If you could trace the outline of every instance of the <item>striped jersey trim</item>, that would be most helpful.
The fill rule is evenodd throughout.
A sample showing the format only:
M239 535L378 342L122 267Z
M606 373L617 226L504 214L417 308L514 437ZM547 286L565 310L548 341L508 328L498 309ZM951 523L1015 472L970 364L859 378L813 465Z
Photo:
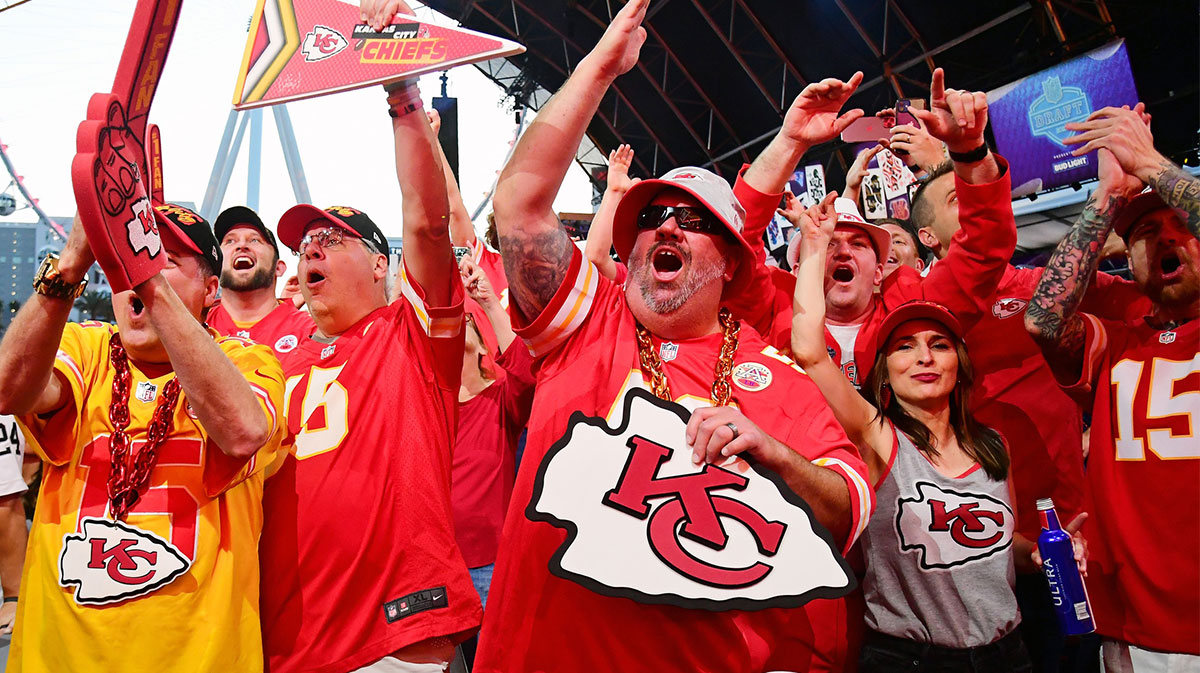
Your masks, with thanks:
M854 528L845 546L847 550L851 547L865 529L872 513L873 497L873 491L869 486L866 478L839 458L823 457L812 461L815 465L838 471L848 480L853 487L852 495L856 496L852 499L857 501L857 510Z
M590 261L579 266L572 283L571 289L563 298L552 318L540 333L525 336L525 343L530 353L536 358L545 355L563 342L579 327L589 314L599 286L599 272Z

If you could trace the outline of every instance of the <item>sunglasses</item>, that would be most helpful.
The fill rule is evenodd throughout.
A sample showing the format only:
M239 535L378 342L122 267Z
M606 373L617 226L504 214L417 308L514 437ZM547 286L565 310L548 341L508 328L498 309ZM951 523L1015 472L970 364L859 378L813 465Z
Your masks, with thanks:
M722 234L729 231L723 222L708 210L703 208L651 205L644 208L638 215L637 224L637 229L656 229L669 219L674 218L678 227L686 231L714 234Z

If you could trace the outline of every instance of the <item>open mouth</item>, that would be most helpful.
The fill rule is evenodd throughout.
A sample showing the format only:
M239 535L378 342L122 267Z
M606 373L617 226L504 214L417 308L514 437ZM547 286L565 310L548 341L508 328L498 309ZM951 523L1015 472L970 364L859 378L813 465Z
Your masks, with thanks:
M898 261L897 257L893 256L889 256L887 259L887 263L891 265L894 265L898 263Z
M254 260L250 257L246 256L239 256L234 258L233 263L233 268L236 270L245 270L253 268L255 264Z
M834 281L844 283L853 281L855 276L854 271L849 265L839 265L834 268L831 276Z
M1176 253L1168 253L1160 259L1160 268L1163 280L1170 280L1182 274L1182 264Z
M145 306L142 300L135 295L130 302L130 306L131 312L134 317L140 317L143 313L145 309Z
M671 282L679 275L686 260L685 253L671 245L663 244L654 249L650 255L650 265L654 278L660 282Z
M311 286L321 283L325 280L325 276L317 271L311 271L307 274L306 283Z

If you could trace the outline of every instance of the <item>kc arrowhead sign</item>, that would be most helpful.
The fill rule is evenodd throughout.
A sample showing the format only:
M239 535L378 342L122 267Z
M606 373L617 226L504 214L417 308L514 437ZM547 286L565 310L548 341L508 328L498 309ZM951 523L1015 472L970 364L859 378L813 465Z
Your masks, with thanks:
M340 92L417 76L461 65L524 52L523 45L469 30L428 23L413 17L397 17L397 21L378 32L359 22L359 7L336 0L258 0L233 99L235 109L247 109Z

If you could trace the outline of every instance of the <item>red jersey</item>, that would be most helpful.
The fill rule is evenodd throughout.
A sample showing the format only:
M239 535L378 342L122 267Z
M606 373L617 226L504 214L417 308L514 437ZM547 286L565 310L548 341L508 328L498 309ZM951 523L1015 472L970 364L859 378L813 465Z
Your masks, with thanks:
M312 332L314 323L307 310L297 309L290 300L279 300L276 308L256 323L239 323L235 322L219 301L211 308L206 318L207 324L223 336L235 336L269 346L278 357L293 350L299 343L301 338Z
M1018 531L1033 540L1040 532L1040 522L1035 505L1038 498L1052 497L1064 521L1069 521L1081 511L1089 510L1082 455L1082 414L1078 404L1061 391L1041 352L1024 327L1024 314L1043 269L1018 269L1008 265L991 307L964 337L976 377L972 392L972 410L978 420L1000 432L1006 439L1011 457L1011 480ZM1149 305L1134 283L1099 272L1083 301L1083 310L1116 319L1144 315Z
M401 298L370 313L330 344L303 335L297 348L283 356L288 426L296 441L291 453L267 485L263 499L265 522L261 544L263 637L268 669L276 673L307 671L330 673L354 670L413 643L438 636L461 640L478 628L482 609L455 541L450 496L451 454L463 353L462 283L453 278L451 307L426 306L423 292L401 271Z
M1086 356L1081 380L1067 390L1092 401L1093 416L1087 477L1096 496L1087 533L1091 552L1087 582L1100 633L1147 649L1200 655L1200 442L1196 438L1200 414L1200 320L1195 319L1168 331L1152 327L1144 320L1120 323L1083 314L1087 328Z
M501 255L497 252L490 250L480 238L476 237L471 246L471 254L476 264L483 269L503 307L507 309L509 302L509 286Z
M837 601L815 600L800 608L716 612L665 605L653 605L598 593L552 573L550 567L568 535L562 528L527 517L538 496L537 469L520 470L503 532L504 539L489 595L488 614L476 660L476 670L485 673L628 671L737 673L763 670L786 638L810 638L832 620L825 608ZM573 415L609 418L619 413L626 390L648 387L639 365L635 321L620 287L608 281L576 250L559 291L535 320L526 321L512 308L517 330L540 363L524 461L539 466L566 430ZM752 329L743 325L734 366L733 403L772 436L845 479L851 500L852 519L847 547L856 539L869 517L873 503L864 465L816 388L792 362L764 342ZM653 347L665 352L663 368L676 401L693 407L708 405L721 333L671 344L655 339ZM746 380L739 379L738 371L754 374ZM801 650L790 643L783 643L790 652Z
M456 539L469 569L495 563L505 513L513 490L516 471L515 461L518 439L529 417L534 385L533 360L523 344L515 341L495 362L507 375L495 381L472 399L459 403L459 417L452 472L452 496Z

